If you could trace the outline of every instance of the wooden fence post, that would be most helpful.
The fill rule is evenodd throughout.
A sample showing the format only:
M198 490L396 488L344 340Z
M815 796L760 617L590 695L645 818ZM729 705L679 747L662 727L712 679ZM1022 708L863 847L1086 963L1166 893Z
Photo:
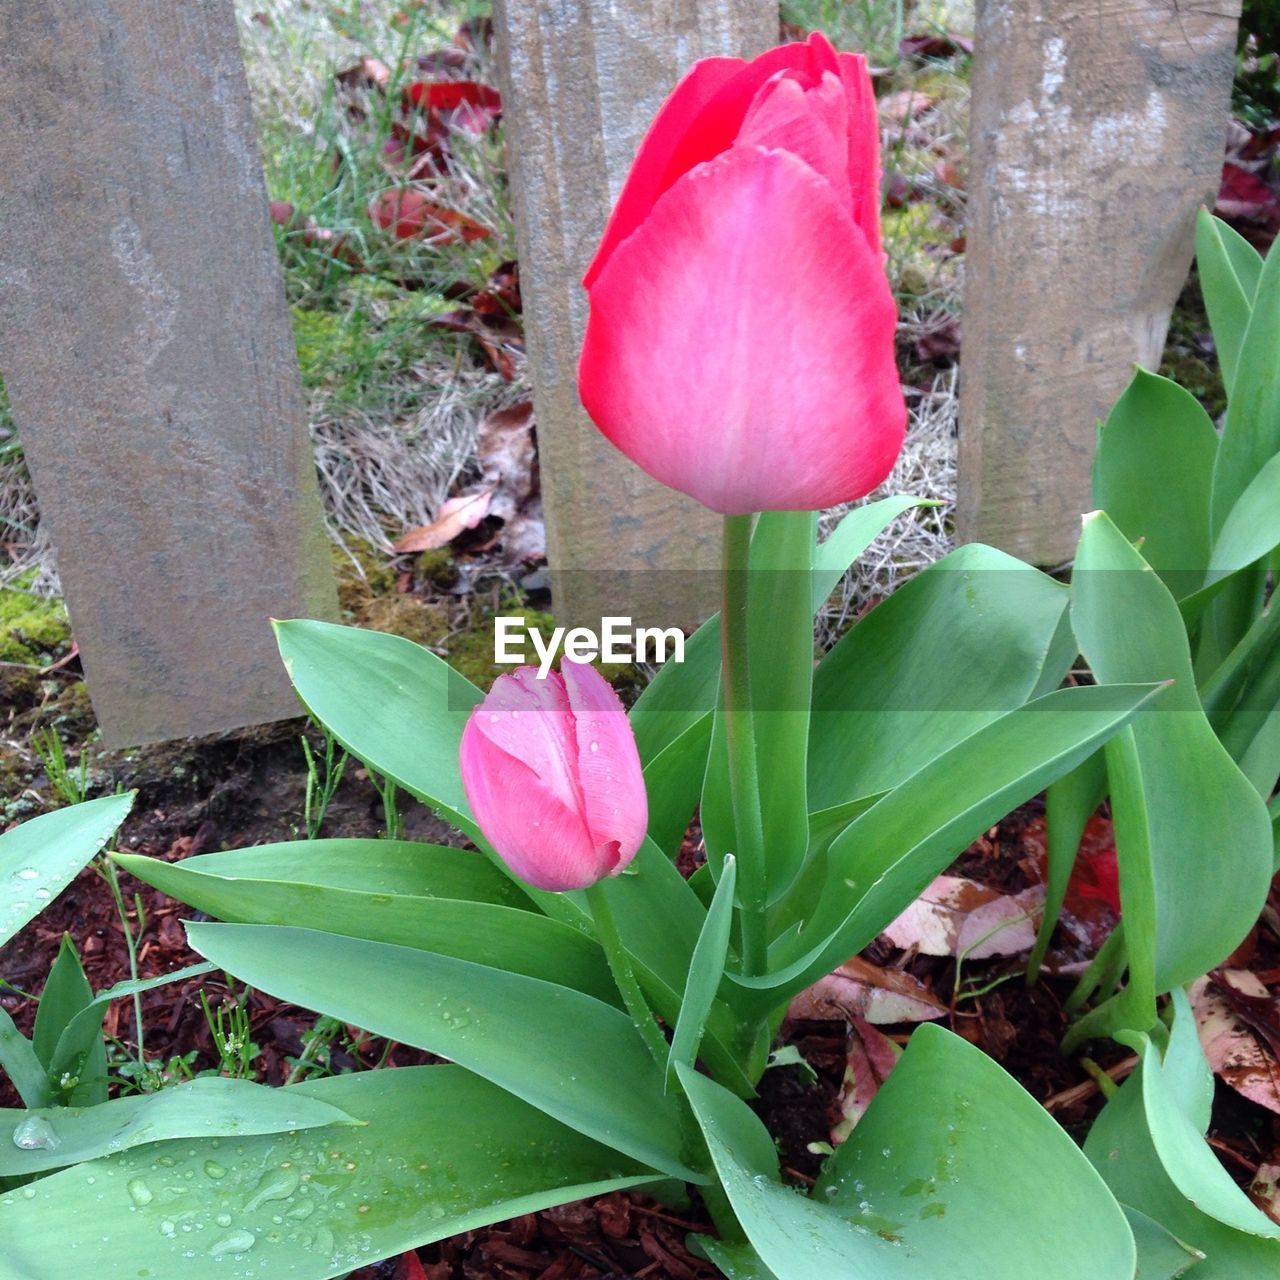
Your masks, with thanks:
M1055 564L1071 556L1088 499L1095 427L1129 380L1134 362L1154 368L1160 358L1170 314L1192 258L1195 210L1213 197L1222 163L1240 0L1144 0L1102 7L1090 0L978 0L973 81L957 523L962 538L992 543L1038 564Z
M692 60L713 54L752 56L778 40L777 0L656 0L620 5L603 0L495 0L495 16L503 71L504 112L517 220L524 312L537 418L556 620L592 624L603 614L630 613L639 623L693 624L716 609L716 574L719 558L719 518L650 479L599 435L578 404L575 367L588 307L579 283L638 145L655 112Z
M52 529L60 573L96 713L109 746L208 733L295 714L299 710L274 648L269 616L336 616L336 599L290 326L269 218L231 0L10 0L0 10L0 362L45 519Z

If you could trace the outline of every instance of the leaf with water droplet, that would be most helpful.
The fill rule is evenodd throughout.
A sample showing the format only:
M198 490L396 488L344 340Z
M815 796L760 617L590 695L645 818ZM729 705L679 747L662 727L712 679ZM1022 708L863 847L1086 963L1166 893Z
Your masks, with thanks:
M141 1269L186 1280L220 1280L263 1273L286 1280L328 1280L382 1257L500 1219L654 1180L655 1175L457 1066L434 1066L329 1078L275 1090L297 1120L314 1104L363 1119L366 1125L245 1136L236 1142L236 1158L220 1153L226 1176L210 1181L204 1167L213 1155L212 1139L177 1139L129 1149L47 1177L34 1186L0 1195L6 1262L24 1280L84 1280L83 1257L128 1258L131 1276ZM137 1193L143 1183L151 1200Z
M165 1139L270 1133L338 1124L349 1125L360 1123L339 1109L320 1100L303 1097L243 1081L206 1077L162 1090L158 1093L120 1098L92 1107L60 1107L29 1111L0 1109L0 1133L6 1123L13 1136L12 1145L0 1144L0 1176L21 1176L50 1170ZM30 1133L44 1133L47 1125L57 1131L52 1146L30 1142ZM221 1165L211 1158L203 1172L213 1179ZM18 1141L20 1128L25 1141Z

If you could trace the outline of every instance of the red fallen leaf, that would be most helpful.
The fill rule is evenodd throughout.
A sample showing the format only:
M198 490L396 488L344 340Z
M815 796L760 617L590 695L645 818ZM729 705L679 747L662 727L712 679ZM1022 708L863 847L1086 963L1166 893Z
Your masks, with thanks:
M887 95L878 101L878 111L882 123L900 128L934 107L937 102L936 96L922 93L912 89L904 89Z
M830 1136L833 1145L838 1145L847 1139L898 1060L899 1053L894 1043L865 1020L855 1015L852 1020L848 1037L846 1068L837 1104L839 1119L832 1128Z
M1259 1167L1248 1190L1249 1197L1272 1221L1280 1224L1280 1162L1263 1162Z
M434 75L459 70L466 65L468 55L464 49L456 46L446 46L418 56L412 61L418 71Z
M398 554L422 552L444 546L463 532L476 527L489 512L492 490L485 489L475 493L453 497L442 504L433 522L410 530L393 544L393 550Z
M921 363L952 360L959 355L961 348L961 333L960 322L953 317L945 320L921 334L915 343L916 358Z
M401 1275L399 1280L427 1280L426 1273L416 1252L411 1250L401 1255Z
M407 104L416 109L440 114L445 123L477 135L483 133L501 114L502 106L499 91L491 86L475 81L415 81L405 88L404 97Z
M438 243L453 239L472 241L490 236L490 230L463 213L436 203L415 188L385 190L369 204L369 215L374 222L401 240L422 236L430 243Z
M507 381L514 381L516 368L514 354L523 352L523 335L519 324L513 318L498 316L486 317L468 309L460 309L430 317L425 321L429 326L472 335L493 367Z
M885 176L884 183L883 197L886 207L893 209L901 208L906 205L912 195L912 185L902 174L894 172Z
M1087 822L1072 873L1068 882L1064 906L1071 913L1083 921L1099 915L1099 908L1106 908L1112 916L1120 914L1119 877L1113 828L1110 820L1095 814ZM1027 824L1024 835L1042 879L1047 876L1047 854L1045 821L1041 816Z
M294 223L295 215L295 208L291 203L282 201L270 201L269 206L270 214L273 224L288 227Z

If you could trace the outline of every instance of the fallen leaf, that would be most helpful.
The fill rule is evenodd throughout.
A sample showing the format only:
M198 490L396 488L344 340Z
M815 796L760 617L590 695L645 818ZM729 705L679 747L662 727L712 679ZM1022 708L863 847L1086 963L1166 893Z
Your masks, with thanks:
M335 80L345 87L373 87L385 92L390 79L390 69L378 58L370 56L363 56L354 64L336 73Z
M843 1020L850 1022L859 1017L878 1025L929 1021L945 1016L948 1008L918 979L902 970L877 966L859 957L855 957L793 997L786 1016L791 1020Z
M1044 886L1034 886L1017 894L1006 894L966 878L943 875L937 878L918 899L883 931L893 946L935 956L960 956L972 960L1020 954L1030 950L1035 940L1036 920L1044 901Z
M477 136L483 133L501 114L502 106L499 91L491 86L475 81L415 81L404 89L405 102L412 108L436 115L445 127L462 129Z
M933 108L937 102L936 96L921 93L912 89L904 89L886 95L878 101L878 110L880 119L883 124L900 128Z
M1225 991L1229 989L1233 994L1274 1003L1274 999L1258 978L1247 970L1218 970L1215 977L1202 977L1192 984L1189 993L1202 1047L1213 1072L1241 1095L1280 1115L1280 1064L1263 1039L1238 1015Z
M423 552L446 545L464 531L476 527L488 514L492 493L486 489L475 493L453 497L445 501L441 506L435 520L428 524L411 529L393 544L393 550L398 554Z
M495 410L486 417L479 429L476 448L484 483L494 491L491 513L504 521L511 519L524 501L532 495L536 484L536 456L533 432L533 407L531 401L525 400L507 408Z
M850 1024L847 1045L846 1067L840 1092L836 1104L839 1118L830 1131L832 1145L838 1145L847 1139L898 1060L899 1052L896 1045L867 1021L855 1015Z
M420 191L411 187L383 191L369 204L369 215L373 221L399 239L421 237L428 243L442 243L457 239L472 241L490 236L490 230L461 212L438 204Z
M1268 1163L1264 1162L1259 1167L1248 1190L1249 1198L1274 1222L1280 1223L1280 1163Z
M902 58L941 59L953 57L958 51L972 57L974 46L970 37L953 33L923 33L905 37L899 42L899 53Z

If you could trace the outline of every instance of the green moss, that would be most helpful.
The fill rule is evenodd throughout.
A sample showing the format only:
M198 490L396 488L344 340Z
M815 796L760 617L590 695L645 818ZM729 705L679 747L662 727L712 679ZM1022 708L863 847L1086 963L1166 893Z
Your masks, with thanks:
M71 630L65 608L60 600L40 598L22 589L23 579L14 587L0 589L0 660L33 665L48 665L71 640Z
M338 589L339 604L347 620L361 623L373 598L394 592L395 574L386 558L363 542L352 540L346 550L333 544L331 553Z
M900 208L884 210L882 221L884 246L891 263L891 276L897 280L899 292L905 295L922 296L936 286L940 272L949 269L950 245L956 233L954 224L938 215L933 203L920 201L906 204Z

